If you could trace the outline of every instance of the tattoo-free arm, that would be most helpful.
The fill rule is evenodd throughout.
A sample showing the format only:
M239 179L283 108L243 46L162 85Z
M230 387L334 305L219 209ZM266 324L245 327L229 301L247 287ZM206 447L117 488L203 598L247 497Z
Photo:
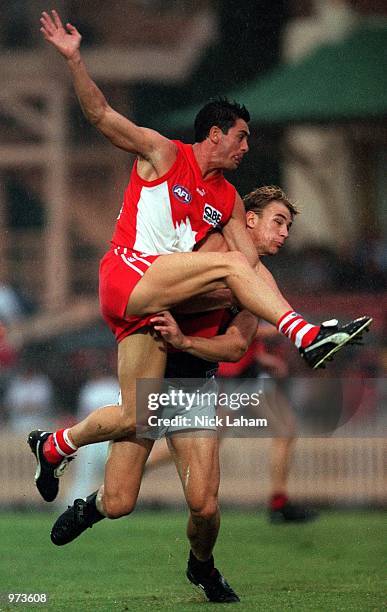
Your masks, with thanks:
M129 152L133 153L150 162L158 174L162 174L170 168L176 157L176 146L168 139L151 129L140 127L111 108L103 94L89 75L80 53L81 35L75 27L68 23L64 27L57 12L53 10L50 15L46 12L41 13L41 31L45 40L51 44L66 60L71 74L74 87L83 111L87 119L116 146Z
M210 338L205 338L197 336L185 336L172 316L168 311L164 311L155 316L151 320L155 330L169 343L176 348L189 353L195 356L212 362L221 361L235 362L242 358L255 337L258 325L258 321L256 317L244 309L232 321L224 334Z

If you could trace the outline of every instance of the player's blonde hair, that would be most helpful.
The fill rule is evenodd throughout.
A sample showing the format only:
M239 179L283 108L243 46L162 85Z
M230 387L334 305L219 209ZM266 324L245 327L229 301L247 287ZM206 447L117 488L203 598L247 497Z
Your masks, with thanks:
M280 187L273 185L268 186L264 186L257 188L243 197L243 200L246 212L253 211L260 215L264 208L269 205L273 201L278 201L284 204L288 209L293 219L299 212L295 204L291 202L286 194Z

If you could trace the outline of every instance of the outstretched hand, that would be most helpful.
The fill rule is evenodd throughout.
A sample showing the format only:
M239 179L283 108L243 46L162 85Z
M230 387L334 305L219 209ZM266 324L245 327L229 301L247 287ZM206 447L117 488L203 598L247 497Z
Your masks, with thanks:
M40 30L42 33L44 38L58 50L61 55L67 59L71 59L79 50L82 37L76 28L69 23L66 24L66 30L64 27L58 14L55 10L52 10L50 16L47 12L43 12L40 20L41 26Z

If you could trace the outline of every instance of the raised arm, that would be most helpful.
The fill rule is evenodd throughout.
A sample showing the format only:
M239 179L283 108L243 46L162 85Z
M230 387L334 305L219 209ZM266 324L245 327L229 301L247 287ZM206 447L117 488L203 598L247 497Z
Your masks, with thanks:
M185 336L169 311L165 311L154 316L151 321L155 329L163 338L166 341L176 348L189 353L195 356L212 362L221 361L235 362L242 358L256 335L258 324L258 319L253 315L244 309L233 319L224 334L210 338L206 338L195 336Z
M256 266L259 260L256 249L246 228L246 217L243 202L239 194L236 194L236 198L232 215L228 222L223 228L222 232L228 245L229 250L239 251L245 255L252 267Z
M151 164L159 177L170 169L176 157L176 147L174 143L154 130L138 126L111 108L103 94L89 75L80 53L81 35L76 28L69 23L64 27L57 12L53 10L50 15L46 12L41 13L41 31L45 40L51 44L66 60L71 74L74 87L82 109L88 121L92 124L116 146L124 150L137 155Z

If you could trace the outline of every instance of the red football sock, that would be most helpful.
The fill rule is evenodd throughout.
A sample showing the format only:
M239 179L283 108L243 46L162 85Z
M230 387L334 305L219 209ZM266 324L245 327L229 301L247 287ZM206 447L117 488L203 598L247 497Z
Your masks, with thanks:
M60 463L64 457L73 455L77 448L70 439L68 433L69 429L61 429L48 437L43 446L43 453L48 462L53 464Z
M288 501L288 496L282 493L276 493L278 494L273 494L270 500L270 506L271 510L279 510L285 506Z
M297 348L305 348L311 344L318 334L320 330L320 326L312 325L307 322L302 316L293 311L289 311L281 317L277 323L277 329L291 340L295 344Z

